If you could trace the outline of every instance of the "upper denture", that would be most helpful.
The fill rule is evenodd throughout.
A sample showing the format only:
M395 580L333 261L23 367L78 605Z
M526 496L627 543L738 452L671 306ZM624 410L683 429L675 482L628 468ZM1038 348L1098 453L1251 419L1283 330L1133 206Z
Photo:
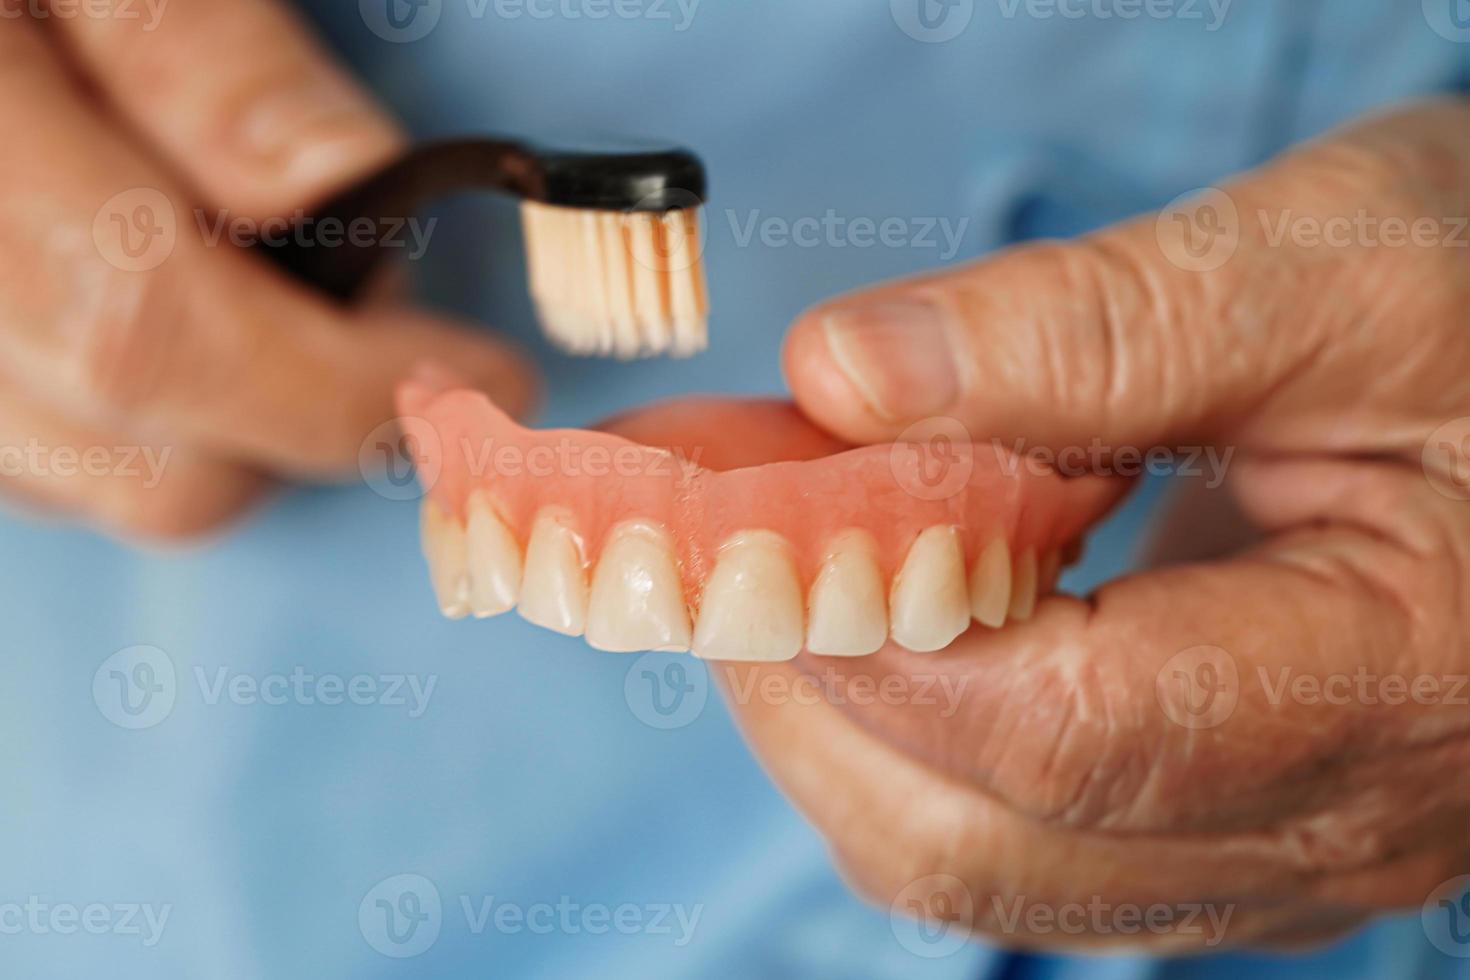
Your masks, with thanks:
M667 450L601 431L523 429L477 391L438 392L410 383L400 390L400 412L418 422L422 472L433 476L426 512L426 549L445 613L491 615L519 602L527 619L566 633L586 631L590 643L608 650L685 649L716 659L787 659L804 647L832 655L873 653L885 627L895 642L916 650L940 650L975 620L990 626L1031 615L1039 573L1044 587L1054 579L1058 552L1116 500L1120 487L1100 478L1064 479L1021 462L1000 446L945 447L937 453L923 446L877 446L814 456L831 449L830 440L801 432L782 416L758 423L771 406L693 404ZM452 536L455 520L472 524L467 559L456 541L430 546L427 535ZM936 467L968 468L936 493ZM573 574L574 554L584 576Z

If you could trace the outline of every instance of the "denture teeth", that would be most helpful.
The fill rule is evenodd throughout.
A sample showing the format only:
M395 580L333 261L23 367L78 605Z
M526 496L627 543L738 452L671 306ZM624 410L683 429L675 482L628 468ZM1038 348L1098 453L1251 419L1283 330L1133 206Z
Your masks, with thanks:
M470 496L467 507L466 536L470 593L470 609L475 618L487 618L505 613L514 608L520 591L522 563L519 545L511 531L496 513L488 495L482 491L476 491Z
M453 619L464 618L471 610L471 585L469 577L465 529L431 499L425 499L421 512L421 544L439 607L444 616Z
M833 541L811 588L806 646L811 653L834 656L859 656L876 652L887 642L889 628L885 590L877 558L877 546L871 535L864 531L853 529L839 533Z
M595 648L611 652L636 652L648 650L685 651L690 648L691 628L670 536L659 527L643 520L621 523L610 532L592 578L585 640Z
M799 579L786 541L776 533L756 530L738 533L721 548L713 571L705 585L692 645L695 656L714 660L774 662L789 660L798 654L803 644L803 605Z
M958 531L952 527L937 526L926 529L914 542L894 581L891 602L892 636L896 642L912 651L929 652L943 649L968 628L970 619L970 603L966 586L963 551Z
M1016 560L1013 575L1013 582L1009 613L1011 619L1019 621L1029 620L1033 614L1037 598L1038 564L1035 550L1029 547Z
M986 546L977 559L970 578L970 591L971 613L975 620L989 628L999 628L1004 625L1011 601L1012 581L1012 566L1010 552L1004 537L997 537Z
M589 590L583 556L570 512L548 507L540 511L534 520L526 551L519 610L523 618L536 625L570 636L580 636L586 629L588 612Z

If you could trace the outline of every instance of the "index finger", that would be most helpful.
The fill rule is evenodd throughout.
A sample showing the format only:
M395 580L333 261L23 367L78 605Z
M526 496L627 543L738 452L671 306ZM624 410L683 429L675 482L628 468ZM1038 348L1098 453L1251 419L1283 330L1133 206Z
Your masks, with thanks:
M266 267L257 257L231 247L212 247L192 220L188 195L91 105L24 21L0 20L0 47L8 70L25 73L27 85L0 91L0 130L27 134L25 139L0 141L0 166L9 178L0 191L0 250L18 271L0 297L7 346L5 367L35 396L73 417L185 442L287 473L324 476L351 471L361 442L377 425L393 417L391 386L421 358L448 362L514 412L526 408L533 386L529 367L506 344L420 312L345 312Z

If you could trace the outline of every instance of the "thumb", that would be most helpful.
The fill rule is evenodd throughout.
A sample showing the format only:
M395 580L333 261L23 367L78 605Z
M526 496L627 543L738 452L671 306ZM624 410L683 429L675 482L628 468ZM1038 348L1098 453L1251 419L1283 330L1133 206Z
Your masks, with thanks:
M1310 349L1308 331L1265 331L1267 290L1252 288L1258 260L1243 241L1237 254L1217 269L1205 273L1176 258L1169 224L1149 217L1073 242L1022 246L973 264L844 296L805 313L788 335L784 355L787 379L802 410L838 437L861 443L890 441L909 426L930 416L951 416L985 437L1029 440L1056 450L1098 438L1108 445L1158 445L1182 439L1209 439L1249 414Z

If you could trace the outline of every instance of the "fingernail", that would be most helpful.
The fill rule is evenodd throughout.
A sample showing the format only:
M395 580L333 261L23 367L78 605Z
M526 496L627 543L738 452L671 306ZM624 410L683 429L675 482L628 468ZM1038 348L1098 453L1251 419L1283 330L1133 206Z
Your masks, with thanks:
M373 163L395 151L400 138L392 124L349 83L329 75L309 77L259 95L242 115L239 132L246 152L257 159L269 160L281 178L305 183L336 178L341 172L353 169L365 159Z
M422 358L415 363L410 376L412 380L429 388L436 393L440 393L458 388L468 387L469 383L459 374L439 361L429 358Z
M824 334L833 360L876 415L890 422L921 418L949 409L959 394L958 369L945 314L930 303L915 301L899 301L836 309L823 319Z

